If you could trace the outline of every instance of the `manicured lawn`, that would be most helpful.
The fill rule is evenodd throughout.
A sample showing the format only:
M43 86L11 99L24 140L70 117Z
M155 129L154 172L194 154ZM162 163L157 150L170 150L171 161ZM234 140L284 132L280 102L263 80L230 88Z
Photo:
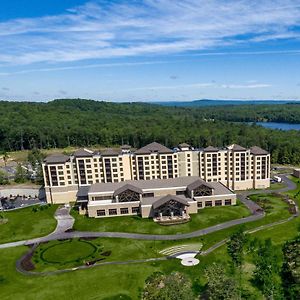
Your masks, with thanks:
M156 223L151 219L144 219L138 216L130 216L107 218L90 218L86 216L79 215L74 209L72 212L75 222L74 226L75 230L84 231L95 231L118 232L146 233L151 234L173 234L190 232L201 229L231 220L245 217L251 214L243 204L239 203L237 206L216 207L206 208L202 210L199 210L197 214L192 214L190 222L184 224L168 226L163 226Z
M15 241L33 238L49 234L51 232L55 229L56 225L56 221L54 217L55 210L58 208L54 205L52 206L43 206L35 212L33 211L33 207L24 208L17 210L9 212L4 212L4 218L9 220L5 223L0 225L0 243L12 242Z
M178 260L172 260L138 264L126 265L102 266L74 272L48 276L30 277L19 274L15 269L15 262L28 248L20 247L0 250L0 299L42 299L63 299L68 298L73 300L82 299L139 299L141 289L143 288L145 279L154 272L160 271L166 273L177 271L187 274L193 282L193 289L197 296L205 284L204 269L213 262L220 262L226 264L229 268L229 260L226 250L226 246L222 246L209 255L204 257L200 256L200 264L191 268L183 267ZM168 247L190 243L203 243L205 248L229 236L238 226L219 231L202 237L179 241L147 241L120 239L95 239L90 242L103 245L103 251L108 250L113 251L107 260L128 260L134 258L138 259L159 256L159 251ZM275 245L280 246L287 240L296 236L300 223L300 218L295 218L290 222L257 232L250 235L263 239L270 237ZM272 206L268 211L265 218L261 220L245 224L244 229L248 229L289 217L286 204L275 196L265 195L258 195L261 199L270 197L268 205ZM263 299L259 291L251 285L250 280L253 268L251 258L247 255L244 269L247 273L243 278L243 283L251 293L251 299ZM289 195L295 197L300 203L300 183L296 180L298 186L297 191L289 192ZM78 244L73 248L65 248L66 252L77 251L79 256L87 251L79 249ZM44 245L50 246L52 242ZM116 218L120 221L124 218ZM96 219L92 221L104 221Z
M33 256L32 261L36 268L34 271L48 271L71 268L83 265L87 262L95 261L96 262L121 261L159 257L164 256L158 252L166 247L164 242L162 242L109 238L98 238L90 240L78 239L59 241L49 241L51 242L41 244L36 250Z

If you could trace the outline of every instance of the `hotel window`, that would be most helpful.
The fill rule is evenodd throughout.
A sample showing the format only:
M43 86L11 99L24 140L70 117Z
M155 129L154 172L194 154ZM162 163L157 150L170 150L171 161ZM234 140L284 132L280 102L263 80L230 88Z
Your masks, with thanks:
M117 215L117 209L109 209L109 215Z
M128 214L129 212L128 208L120 208L120 214Z
M226 199L225 201L225 205L231 205L232 203L231 199Z
M105 216L106 215L105 210L97 210L97 216Z
M215 206L222 206L222 200L216 200L215 202Z
M202 202L197 202L197 206L198 208L202 208L203 206Z
M140 208L138 207L132 207L132 213L139 213L140 212Z
M212 205L212 201L205 201L205 207L211 207Z

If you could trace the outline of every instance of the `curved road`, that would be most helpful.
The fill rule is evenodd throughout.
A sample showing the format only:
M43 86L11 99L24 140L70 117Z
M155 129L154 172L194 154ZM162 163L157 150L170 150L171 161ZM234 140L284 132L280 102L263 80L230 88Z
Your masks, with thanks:
M187 239L201 236L221 230L229 228L233 226L255 221L264 218L264 213L260 207L252 201L247 199L248 194L262 193L262 190L255 191L243 192L238 195L240 199L249 209L252 213L251 216L226 222L192 232L182 234L166 235L144 234L117 232L94 232L84 231L64 232L72 227L74 220L69 214L69 210L64 208L59 210L55 216L58 222L56 230L52 233L46 236L34 239L2 244L0 245L0 249L24 245L30 245L43 242L60 239L65 239L87 237L98 237L121 238L133 239L152 240L176 240ZM277 190L264 190L263 193L281 192L285 192L296 188L296 184L289 179L284 175L280 175L287 186L284 188Z

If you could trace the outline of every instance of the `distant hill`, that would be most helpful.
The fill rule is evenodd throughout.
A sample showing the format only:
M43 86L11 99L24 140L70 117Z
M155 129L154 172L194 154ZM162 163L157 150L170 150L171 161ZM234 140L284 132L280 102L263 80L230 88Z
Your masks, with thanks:
M200 99L202 100L184 101L167 101L149 102L152 104L157 104L165 106L187 107L195 107L216 106L223 106L244 105L267 105L294 104L300 104L299 100L290 101L292 100L220 100Z

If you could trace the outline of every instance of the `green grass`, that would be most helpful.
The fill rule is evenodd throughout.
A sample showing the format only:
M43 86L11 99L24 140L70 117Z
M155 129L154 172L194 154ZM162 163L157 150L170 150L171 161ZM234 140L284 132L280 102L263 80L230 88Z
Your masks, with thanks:
M77 211L72 210L72 214L75 219L74 229L81 231L95 231L118 232L126 232L152 234L176 234L190 232L208 227L231 220L245 217L250 215L249 211L242 203L237 204L239 205L222 207L212 207L199 210L197 214L191 214L191 220L187 223L178 225L166 226L160 225L156 223L151 219L144 219L139 216L126 216L110 218L90 218L86 216L79 215Z
M33 211L33 207L24 208L17 210L3 213L5 219L8 219L8 223L0 224L0 243L4 243L27 239L33 238L46 235L53 231L56 226L56 221L54 218L54 213L58 206L52 205L54 206L43 206L35 212Z
M229 265L229 260L226 250L226 246L222 246L209 255L204 257L200 256L200 264L191 268L183 267L178 260L174 260L146 263L126 265L103 266L56 275L48 276L30 277L19 274L15 269L15 262L28 248L20 247L0 250L0 296L1 300L12 299L48 299L52 298L59 299L69 298L73 300L80 299L139 299L141 290L147 277L154 272L160 271L166 273L177 271L184 273L190 277L193 283L193 289L198 295L205 284L204 269L213 262L220 262ZM103 250L111 250L113 254L106 260L128 260L134 258L138 259L158 256L159 251L168 247L190 243L203 243L204 249L227 237L239 227L237 226L219 231L199 238L177 241L149 241L118 239L97 239L90 242L103 244ZM251 234L252 237L256 236L260 239L271 238L274 244L279 247L287 240L296 236L300 223L300 218L296 218L289 222ZM245 229L252 228L288 217L287 206L284 202L276 197L267 195L260 195L260 198L269 197L271 206L264 219L245 224ZM251 258L247 255L244 269L246 273L243 277L243 284L251 293L251 299L264 299L259 291L253 287L249 281L253 267ZM297 190L287 193L299 203L300 182L296 181L298 185ZM72 249L76 252L78 248ZM120 221L124 218L118 218Z

